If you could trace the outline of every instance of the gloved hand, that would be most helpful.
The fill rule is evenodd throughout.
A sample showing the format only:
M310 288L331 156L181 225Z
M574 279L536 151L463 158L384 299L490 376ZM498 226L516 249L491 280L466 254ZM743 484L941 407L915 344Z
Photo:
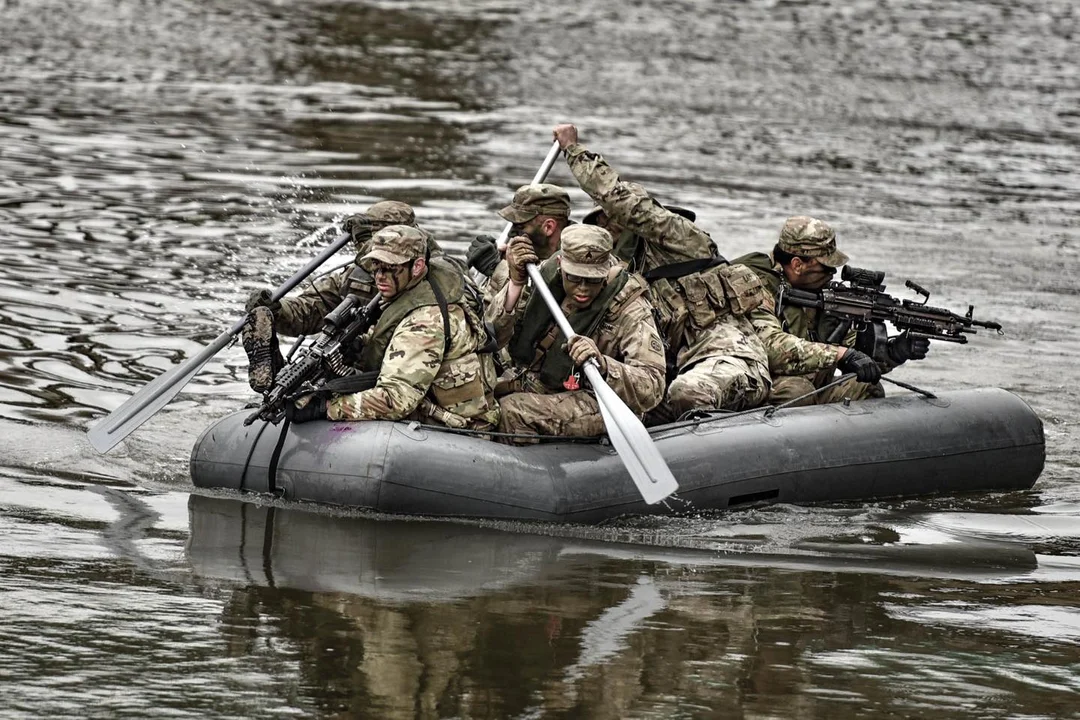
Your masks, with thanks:
M474 268L486 277L490 277L501 259L501 255L497 247L495 238L489 235L479 235L471 242L466 253L466 262L469 267Z
M527 279L526 265L539 262L531 239L526 236L518 236L511 239L506 249L506 257L508 262L510 279L519 284L524 284Z
M361 213L347 217L343 220L342 225L344 231L350 233L357 248L369 240L375 231L374 224L371 218L365 214Z
M567 343L567 351L576 366L581 367L590 359L596 359L599 364L602 374L606 374L606 358L599 350L597 344L591 338L581 335L574 335Z
M296 401L291 411L290 417L291 423L298 424L309 422L315 420L327 420L327 401L325 397L321 395L308 395Z
M874 384L880 381L881 371L876 362L866 354L853 348L847 348L841 360L837 363L837 367L844 373L854 373L858 381L869 384Z
M252 292L249 296L245 305L245 312L249 313L257 307L268 307L275 315L280 311L281 307L280 301L271 302L272 292L266 288Z
M887 343L887 352L891 360L898 365L910 360L920 360L925 358L928 354L930 343L929 338L919 337L912 337L908 331L904 331L900 335L890 339Z

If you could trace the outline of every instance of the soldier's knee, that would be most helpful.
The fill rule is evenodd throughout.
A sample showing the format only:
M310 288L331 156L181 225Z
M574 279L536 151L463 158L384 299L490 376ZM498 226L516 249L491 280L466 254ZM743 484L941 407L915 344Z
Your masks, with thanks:
M774 405L788 403L800 397L814 392L815 386L809 378L800 376L783 376L774 378L768 396L768 403ZM792 404L794 406L815 405L815 399L812 395Z

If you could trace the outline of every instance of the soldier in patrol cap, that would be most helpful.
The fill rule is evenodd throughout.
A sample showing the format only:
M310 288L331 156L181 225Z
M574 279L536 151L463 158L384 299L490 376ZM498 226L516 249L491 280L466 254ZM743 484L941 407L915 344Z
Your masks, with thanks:
M567 344L542 298L525 284L525 263L538 261L535 253L507 251L508 274L493 276L490 288L495 290L486 311L501 347L505 346L515 364L501 377L497 394L510 393L500 398L501 432L543 436L595 436L603 433L604 425L597 400L589 389L579 384L581 366L595 358L609 385L632 410L643 415L659 403L664 393L664 351L647 296L648 287L642 277L624 270L612 255L613 239L605 229L575 224L561 231L561 251L541 264L540 273L576 333Z
M295 296L271 303L272 292L267 289L256 290L249 296L245 308L248 315L242 335L243 345L249 359L249 384L257 393L267 391L283 363L278 347L277 333L292 336L313 334L321 329L323 318L330 312L350 293L356 293L364 303L376 295L374 280L354 259L352 263L316 279ZM345 218L343 228L353 236L357 259L366 253L368 242L374 232L391 225L417 226L413 208L404 202L387 200L375 203L364 212ZM429 255L442 255L442 251L434 237L425 232Z
M558 249L562 230L569 224L571 205L568 193L559 186L546 183L523 185L516 191L510 204L502 208L498 214L512 225L510 236L511 240L506 249L507 254L511 252L511 247L517 242L513 252L520 253L530 244L529 251L541 260L547 259ZM500 265L500 253L492 236L480 235L471 243L466 255L468 265L475 268L487 277L508 272L507 264Z
M885 396L879 382L881 374L910 359L921 359L927 355L929 340L911 337L904 333L888 341L886 358L876 361L854 347L855 333L849 331L840 343L832 344L823 342L837 327L836 321L821 314L817 309L792 306L777 308L777 299L783 286L804 290L819 290L830 282L840 266L848 263L848 256L837 248L835 231L826 223L810 216L793 216L785 221L772 254L752 253L732 261L749 266L760 278L767 291L767 301L751 315L752 322L768 353L770 369L773 378L769 401L773 404L785 403L832 383L836 369L856 374L854 378L809 396L794 404L803 405L836 402L846 398L853 400Z
M491 355L480 350L488 341L480 309L466 289L460 268L445 259L428 255L428 235L413 226L391 225L373 234L359 263L373 277L383 305L378 323L365 335L358 363L363 370L379 370L378 380L373 388L353 393L305 399L294 413L293 422L323 419L342 421L410 419L476 430L491 430L498 421L498 406L493 394L495 373Z

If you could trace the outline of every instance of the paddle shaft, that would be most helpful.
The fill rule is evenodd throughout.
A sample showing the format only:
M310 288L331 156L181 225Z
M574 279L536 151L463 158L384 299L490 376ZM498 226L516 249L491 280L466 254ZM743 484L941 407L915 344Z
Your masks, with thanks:
M243 329L245 318L241 318L228 330L217 337L213 342L192 358L156 378L88 430L87 435L92 446L100 453L106 453L167 404L201 369L208 361L233 340ZM327 248L275 290L271 302L280 300L352 239L350 233L341 233Z
M582 368L594 392L609 438L644 500L649 504L657 503L677 490L678 485L651 437L638 417L606 382L602 375L598 362L591 358ZM531 263L525 266L535 292L539 293L567 341L576 335L566 316L548 288L537 265Z
M530 184L538 184L543 182L546 178L557 159L561 150L557 139L552 145L543 163L534 176ZM513 223L507 222L496 241L497 246L501 249L507 244Z

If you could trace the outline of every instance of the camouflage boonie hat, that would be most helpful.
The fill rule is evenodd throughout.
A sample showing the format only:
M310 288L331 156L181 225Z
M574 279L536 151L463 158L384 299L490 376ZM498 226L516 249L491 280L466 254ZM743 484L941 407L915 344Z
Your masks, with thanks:
M613 238L607 230L595 226L585 225L572 225L561 232L561 254L560 267L562 272L587 278L601 278L607 276L612 265L611 254L613 247Z
M835 231L827 224L815 218L804 216L794 216L786 220L780 234L777 246L783 251L796 256L817 259L822 265L835 268L848 263L848 256L836 249Z
M570 214L570 199L568 193L558 185L546 184L533 184L521 186L515 193L511 203L500 210L498 214L506 220L512 223L525 223L539 215L555 217L568 218Z
M370 260L376 260L390 264L403 264L426 255L427 237L420 229L405 225L391 225L376 232L372 237L369 244L369 251L360 259L360 263L366 267Z

